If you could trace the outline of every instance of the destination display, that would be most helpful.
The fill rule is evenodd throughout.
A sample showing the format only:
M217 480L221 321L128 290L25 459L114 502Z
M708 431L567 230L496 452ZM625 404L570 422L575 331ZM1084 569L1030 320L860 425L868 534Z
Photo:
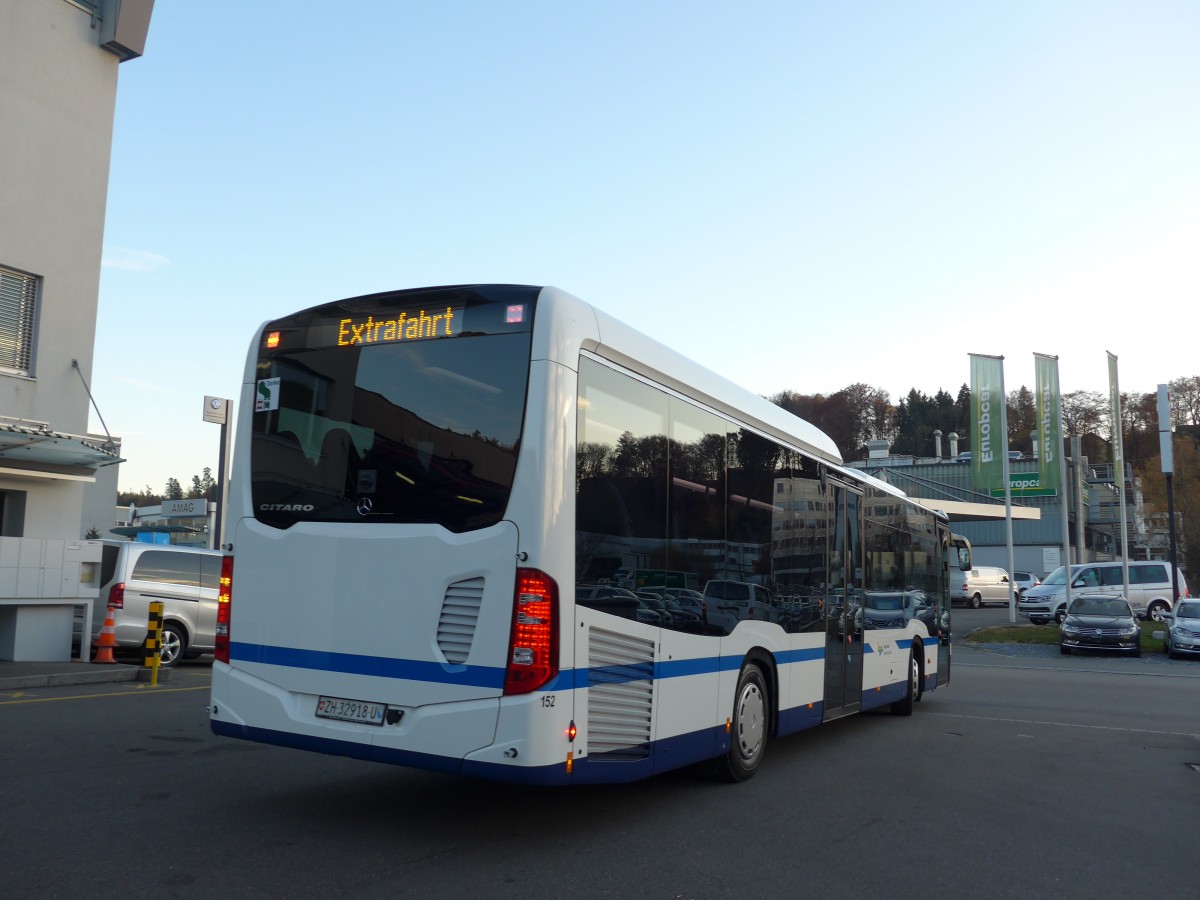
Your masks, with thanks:
M345 347L404 341L416 341L434 338L455 336L457 326L455 320L461 325L462 319L462 308L447 306L444 310L431 315L422 309L410 316L409 311L403 311L391 318L377 318L370 314L364 319L344 318L339 321L337 345Z

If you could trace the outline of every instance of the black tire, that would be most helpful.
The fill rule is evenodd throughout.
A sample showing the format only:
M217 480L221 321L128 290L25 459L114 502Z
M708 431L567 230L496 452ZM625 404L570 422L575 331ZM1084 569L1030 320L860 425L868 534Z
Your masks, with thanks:
M1054 618L1057 623L1061 625L1066 618L1066 614L1065 607L1060 607L1055 613Z
M1072 650L1061 643L1059 645L1060 655L1070 655Z
M160 653L160 665L164 667L174 667L186 653L187 641L186 633L180 624L169 622L164 624L162 634L162 645Z
M751 662L743 666L737 685L731 722L730 746L720 768L720 774L726 780L733 782L745 781L754 775L761 764L770 731L770 698L764 673L758 664Z
M1162 622L1164 613L1168 611L1169 607L1166 603L1160 600L1156 600L1150 604L1147 609L1146 618L1156 622Z
M982 604L982 599L981 595L977 591L970 599L970 604L971 608L976 609L981 608Z
M904 716L912 715L915 703L919 700L920 692L920 663L916 653L910 650L908 665L908 676L906 680L906 693L903 698L890 704L890 709L893 714Z
M1043 618L1039 617L1032 617L1032 615L1029 619L1030 623L1034 625L1042 625L1047 623L1048 619Z
M1134 657L1141 657L1141 647L1140 642L1133 651L1131 655Z

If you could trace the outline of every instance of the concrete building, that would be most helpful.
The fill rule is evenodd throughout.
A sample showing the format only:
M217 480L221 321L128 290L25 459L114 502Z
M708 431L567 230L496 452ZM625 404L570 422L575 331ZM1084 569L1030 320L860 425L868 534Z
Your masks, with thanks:
M1014 570L1032 572L1042 578L1063 563L1063 519L1066 515L1072 563L1109 560L1121 557L1120 500L1110 464L1091 465L1085 456L1069 460L1067 490L1054 493L1040 489L1037 458L1015 450L1010 452L1010 488L1013 511ZM890 455L886 441L868 441L868 459L847 464L888 482L929 506L949 512L955 531L971 541L976 564L1009 568L1003 495L983 495L972 487L968 455L959 453L952 438L949 456L942 456L939 431L932 456ZM1148 524L1130 469L1126 469L1126 527L1130 558L1163 558L1164 546L1156 529Z
M91 377L118 66L142 54L154 0L0 0L0 120L4 127L0 167L0 433L0 659L63 659L71 654L72 607L97 590L99 546L83 540L90 530L105 531L104 512L114 505L119 444L109 436L88 434ZM85 502L88 485L101 487Z

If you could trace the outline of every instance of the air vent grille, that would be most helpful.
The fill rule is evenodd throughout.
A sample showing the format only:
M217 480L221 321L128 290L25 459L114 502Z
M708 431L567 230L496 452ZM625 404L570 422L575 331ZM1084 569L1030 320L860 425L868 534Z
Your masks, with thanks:
M481 606L485 581L483 577L477 577L449 585L446 591L438 624L437 645L449 663L464 664L468 658L475 633Z
M655 642L593 628L589 634L588 699L588 754L594 760L628 760L643 759L650 754Z

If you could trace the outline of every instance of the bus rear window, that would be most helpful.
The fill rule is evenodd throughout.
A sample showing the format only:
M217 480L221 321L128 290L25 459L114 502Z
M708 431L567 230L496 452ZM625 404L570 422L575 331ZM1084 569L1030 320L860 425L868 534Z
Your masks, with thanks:
M486 297L476 289L452 288L382 295L331 304L269 324L264 331L256 378L251 463L254 512L259 521L284 529L298 522L433 523L458 533L486 527L500 520L507 506L517 459L528 378L535 288L488 288Z

